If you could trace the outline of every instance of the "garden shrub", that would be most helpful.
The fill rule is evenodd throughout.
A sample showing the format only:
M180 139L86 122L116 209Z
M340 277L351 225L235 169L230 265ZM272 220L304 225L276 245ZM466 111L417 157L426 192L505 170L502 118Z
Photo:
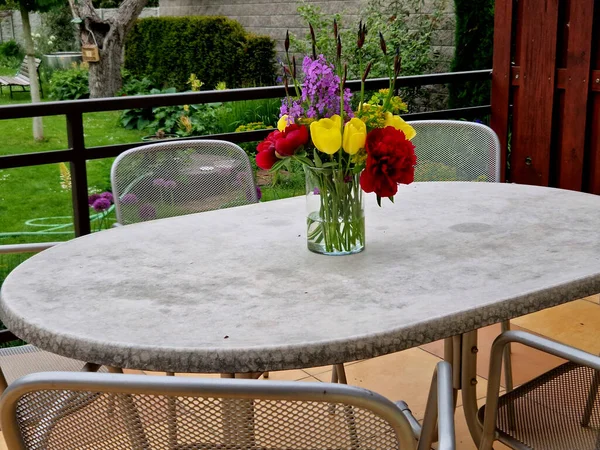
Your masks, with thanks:
M9 58L18 58L22 59L24 56L24 52L18 43L14 40L10 40L0 43L0 57Z
M125 68L138 78L146 77L163 86L174 86L180 91L186 90L189 74L194 73L204 84L204 89L213 89L220 82L225 82L228 87L234 88L244 86L269 85L273 83L275 78L274 62L275 58L275 45L273 40L267 37L248 35L238 22L222 17L198 17L167 17L147 18L138 20L127 37L125 48Z
M80 99L89 97L88 75L88 66L84 63L79 65L73 63L73 68L66 70L57 70L52 73L50 80L50 97L57 100L69 100Z
M71 22L73 18L69 4L65 3L62 7L53 9L42 15L42 19L41 36L44 37L46 43L52 42L43 53L71 51L78 51L80 48L80 42L76 25Z
M456 45L455 56L452 67L452 71L465 71L492 68L494 25L494 0L455 0L456 28ZM490 80L481 82L468 82L450 86L450 97L449 104L451 108L456 108L489 104L491 84Z

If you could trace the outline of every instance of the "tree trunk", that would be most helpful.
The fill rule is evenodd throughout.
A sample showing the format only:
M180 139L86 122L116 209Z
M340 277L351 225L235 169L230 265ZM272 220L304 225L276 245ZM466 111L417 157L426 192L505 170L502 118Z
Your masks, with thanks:
M28 65L28 72L30 83L30 93L32 103L38 103L41 101L40 96L40 89L38 75L35 60L35 53L33 40L31 34L31 28L29 18L29 13L25 5L25 0L21 0L19 3L22 22L25 45L26 57ZM42 117L33 117L33 135L35 140L44 140Z
M105 37L103 48L99 48L100 62L91 62L89 66L89 81L90 97L94 98L115 96L122 86L121 68L123 61L123 46L119 39L106 39ZM117 30L116 34L120 34Z
M94 98L115 96L122 84L121 69L123 58L124 42L127 34L148 0L124 0L119 7L116 16L105 19L101 18L97 13L92 4L92 0L69 0L74 16L82 19L81 34L82 42L98 45L100 61L89 63L89 79L90 97Z

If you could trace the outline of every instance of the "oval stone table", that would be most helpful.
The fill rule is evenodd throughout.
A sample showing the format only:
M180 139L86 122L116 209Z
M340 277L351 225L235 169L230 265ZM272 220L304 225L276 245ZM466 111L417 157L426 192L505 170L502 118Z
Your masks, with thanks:
M89 362L119 367L172 372L255 372L325 365L367 358L413 347L600 292L600 196L522 185L473 183L416 183L400 187L395 205L386 200L377 208L374 196L368 194L366 210L367 250L353 256L331 257L310 253L306 247L303 197L148 222L112 229L70 241L34 256L12 272L1 288L1 320L18 336L42 349Z

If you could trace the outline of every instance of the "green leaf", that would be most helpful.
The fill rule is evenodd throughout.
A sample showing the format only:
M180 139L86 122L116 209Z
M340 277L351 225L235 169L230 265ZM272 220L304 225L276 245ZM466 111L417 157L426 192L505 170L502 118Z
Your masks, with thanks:
M389 196L388 199L392 202L390 203L394 203L394 196Z
M377 203L380 208L381 206L381 196L377 195Z
M314 163L317 168L323 167L323 164L318 154L317 149L314 149L313 154L314 152Z

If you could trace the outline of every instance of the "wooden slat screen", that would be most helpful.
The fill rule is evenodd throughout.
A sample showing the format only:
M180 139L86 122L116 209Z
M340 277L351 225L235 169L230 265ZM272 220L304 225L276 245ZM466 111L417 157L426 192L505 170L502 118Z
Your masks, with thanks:
M496 0L493 74L492 81L492 127L498 133L505 153L506 169L503 173L506 181L521 183L552 186L575 190L582 190L600 194L600 44L600 0Z

